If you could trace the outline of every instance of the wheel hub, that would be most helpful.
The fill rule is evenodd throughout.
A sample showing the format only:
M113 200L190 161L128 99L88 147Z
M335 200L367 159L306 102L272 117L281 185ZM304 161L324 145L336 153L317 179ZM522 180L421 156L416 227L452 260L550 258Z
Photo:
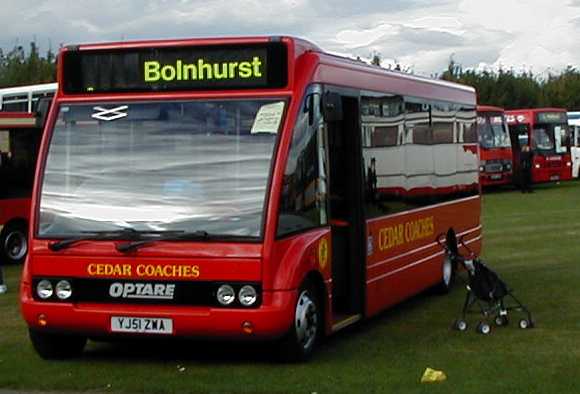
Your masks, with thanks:
M27 251L27 243L26 236L22 232L18 231L14 231L7 235L4 243L4 249L10 259L15 260L20 260L26 255Z
M295 317L295 326L297 338L302 347L306 350L313 346L315 340L318 327L318 319L316 306L307 291L303 291L301 294L297 303Z
M443 281L446 286L450 286L449 285L451 281L452 273L452 265L451 260L448 255L444 260L443 267Z

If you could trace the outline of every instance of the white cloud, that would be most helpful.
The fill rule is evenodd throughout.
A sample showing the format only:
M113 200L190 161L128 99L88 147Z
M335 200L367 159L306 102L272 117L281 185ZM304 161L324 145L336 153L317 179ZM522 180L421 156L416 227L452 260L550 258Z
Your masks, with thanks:
M261 0L123 0L102 0L98 2L86 0L21 0L17 2L5 2L0 18L3 33L0 39L0 48L9 49L16 43L25 44L35 38L45 50L49 39L54 47L61 43L75 43L120 40L233 35L290 34L310 39L326 50L366 57L378 51L383 58L413 66L416 72L428 75L444 70L451 55L465 67L521 67L524 63L539 72L549 67L557 70L572 64L580 64L580 54L576 40L580 32L580 1L556 0L549 1L541 0L359 0L355 2L348 0L284 0L265 2Z

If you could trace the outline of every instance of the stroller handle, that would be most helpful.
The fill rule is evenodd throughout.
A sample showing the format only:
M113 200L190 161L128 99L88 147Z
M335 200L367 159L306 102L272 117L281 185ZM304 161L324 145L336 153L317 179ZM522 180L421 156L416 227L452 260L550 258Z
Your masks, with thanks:
M458 246L462 246L466 249L468 253L467 255L463 255L458 251L456 256L464 260L469 259L475 258L477 256L473 251L467 244L465 241L465 235L461 235L457 240ZM436 241L438 245L448 253L452 253L446 239L446 233L441 233L436 236Z

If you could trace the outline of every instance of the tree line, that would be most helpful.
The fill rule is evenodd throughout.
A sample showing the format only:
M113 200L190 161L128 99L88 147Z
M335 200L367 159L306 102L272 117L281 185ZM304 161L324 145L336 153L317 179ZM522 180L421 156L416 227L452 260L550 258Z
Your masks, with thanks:
M559 74L542 78L530 72L517 73L512 70L486 71L480 71L469 69L465 70L451 58L446 70L438 77L442 79L472 86L477 90L479 104L499 106L507 109L543 107L559 107L571 110L580 111L580 71L573 67L569 67ZM52 82L56 81L56 55L49 49L44 55L40 54L36 42L31 42L28 52L20 45L5 53L0 47L0 88L7 87ZM373 64L380 66L381 62L380 54L375 52L371 55ZM409 68L402 67L393 68L405 72L413 72Z
M5 52L0 48L0 88L33 84L53 82L56 80L56 55L49 49L44 55L40 54L37 44L31 41L29 51L25 51L24 46L16 45L11 51Z
M517 73L512 70L485 71L465 70L451 59L447 70L441 75L441 79L473 86L477 92L479 104L497 106L507 109L549 107L565 108L571 111L580 111L580 70L570 66L558 75L549 74L545 79L531 72Z

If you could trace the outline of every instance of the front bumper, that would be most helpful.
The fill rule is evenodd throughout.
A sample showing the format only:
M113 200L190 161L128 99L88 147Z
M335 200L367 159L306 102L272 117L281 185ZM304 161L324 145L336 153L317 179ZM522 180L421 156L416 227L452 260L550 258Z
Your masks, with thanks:
M293 320L294 310L297 294L297 290L281 291L264 291L261 307L254 309L205 307L195 306L175 306L115 304L95 304L85 303L79 304L35 301L31 296L30 285L22 284L21 305L22 313L29 327L36 330L100 337L115 336L132 336L155 335L138 333L120 334L111 332L111 316L119 316L153 318L169 318L173 320L173 336L182 337L208 337L238 339L266 339L280 337L288 331ZM244 330L244 324L247 328L247 322L251 323L252 331ZM43 324L38 320L43 315Z
M513 176L512 172L501 172L499 173L480 173L480 181L483 187L484 186L501 185L508 184L512 182Z

